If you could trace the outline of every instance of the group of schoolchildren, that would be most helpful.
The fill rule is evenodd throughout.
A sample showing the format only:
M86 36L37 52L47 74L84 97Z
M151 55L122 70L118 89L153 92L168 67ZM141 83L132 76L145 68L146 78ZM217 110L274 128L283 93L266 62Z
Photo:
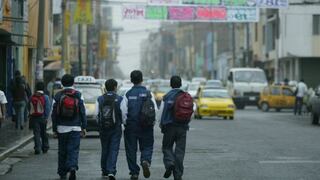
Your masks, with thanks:
M102 150L101 155L101 164L102 176L110 180L114 180L117 172L116 167L117 160L122 134L122 128L124 125L124 139L126 156L131 180L138 180L141 166L144 178L149 178L154 144L154 127L157 118L160 120L159 125L163 134L162 148L163 154L163 160L165 168L164 178L168 178L173 174L175 180L181 180L184 168L183 163L186 145L186 136L193 110L193 102L191 96L180 89L181 85L181 78L178 76L171 77L170 84L172 88L164 97L159 110L158 109L153 94L146 87L142 86L143 76L141 71L136 70L130 73L131 82L135 85L122 97L117 94L117 81L110 79L105 82L106 93L97 99L97 123L99 127L100 138ZM63 76L61 81L64 89L56 94L53 99L51 116L54 136L58 138L58 173L61 179L67 179L67 174L70 180L76 179L76 172L78 169L78 161L80 146L80 138L86 136L86 129L87 123L86 119L84 102L81 93L73 88L74 76L67 74ZM39 154L41 150L46 153L49 148L47 136L45 132L46 128L46 120L48 119L50 108L49 97L43 94L44 84L39 82L36 86L36 93L31 97L30 104L30 115L34 122L35 148L35 154ZM140 167L137 163L137 157L138 147L140 151Z

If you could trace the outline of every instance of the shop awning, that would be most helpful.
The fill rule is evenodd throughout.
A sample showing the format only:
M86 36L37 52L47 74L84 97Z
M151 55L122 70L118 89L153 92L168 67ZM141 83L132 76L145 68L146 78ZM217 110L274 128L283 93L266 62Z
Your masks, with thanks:
M61 69L61 61L55 61L50 63L44 67L44 70L49 71L56 71Z

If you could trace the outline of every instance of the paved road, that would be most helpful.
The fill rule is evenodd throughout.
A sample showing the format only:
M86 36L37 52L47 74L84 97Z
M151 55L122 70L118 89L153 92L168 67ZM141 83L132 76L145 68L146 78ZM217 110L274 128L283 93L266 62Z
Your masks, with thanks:
M320 180L320 126L310 126L309 117L305 116L294 117L291 112L275 112L263 113L255 109L248 109L246 110L237 112L235 120L212 119L196 120L192 121L191 125L191 129L188 135L187 151L185 161L185 180L214 180L218 179L229 180L272 180L276 179L285 180ZM0 179L6 180L39 179L57 179L56 171L57 161L57 140L51 139L51 149L47 155L42 155L36 156L32 154L32 143L12 156L6 163L22 160L14 165L11 172L4 176L0 176ZM79 179L100 179L99 156L100 158L100 141L92 136L82 140L80 159L80 169L78 173ZM157 127L155 149L152 167L152 180L163 179L162 175L164 171L162 163L161 145L160 144L162 137ZM122 144L119 157L118 170L118 179L123 180L129 179L127 165L125 159L124 149Z

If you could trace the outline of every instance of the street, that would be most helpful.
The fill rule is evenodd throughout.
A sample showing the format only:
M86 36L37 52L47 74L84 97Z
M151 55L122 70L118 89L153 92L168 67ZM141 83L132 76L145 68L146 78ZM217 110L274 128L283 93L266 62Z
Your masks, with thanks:
M273 111L266 113L249 106L246 110L236 112L235 120L224 120L217 118L194 120L191 123L191 128L187 137L187 147L185 159L185 172L183 178L186 180L198 179L196 180L214 180L218 179L229 180L262 180L260 179L303 180L320 179L320 127L311 125L309 115L298 116L294 116L291 111L277 112ZM47 154L33 155L33 143L31 143L11 156L11 161L21 161L13 165L12 170L6 175L0 177L0 179L6 180L35 179L59 179L56 173L57 165L57 139L51 139L50 144L51 148ZM98 138L92 135L96 133L90 133L88 137L82 140L79 164L80 168L77 174L78 179L101 179L100 162L100 143ZM155 143L153 161L151 169L151 180L162 179L164 168L162 162L162 157L161 146L162 136L158 127L156 127ZM117 179L124 180L129 178L127 164L125 157L124 147L122 141L118 162L118 168ZM15 159L18 157L22 159Z

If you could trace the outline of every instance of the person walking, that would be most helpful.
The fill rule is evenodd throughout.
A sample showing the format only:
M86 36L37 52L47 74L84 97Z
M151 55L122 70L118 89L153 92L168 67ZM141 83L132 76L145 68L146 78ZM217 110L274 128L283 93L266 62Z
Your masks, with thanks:
M296 97L294 110L294 114L297 115L297 112L300 116L301 115L303 103L304 96L307 94L308 89L302 78L298 84L297 83L296 93L295 91Z
M156 108L157 106L153 94L149 91L145 87L141 85L143 81L143 76L142 72L138 70L133 70L130 75L131 81L134 85L125 95L121 103L122 119L125 127L124 132L124 136L126 155L127 161L131 176L130 180L137 180L139 177L140 168L137 164L137 155L138 143L141 154L140 160L140 164L143 170L143 174L145 178L149 178L151 174L149 169L150 167L152 158L154 141L154 126L156 115Z
M78 161L80 145L80 140L81 136L85 138L87 123L86 116L83 98L80 92L73 88L74 82L74 76L67 74L62 77L62 84L64 89L56 94L53 101L52 119L53 129L54 136L58 138L58 173L61 179L66 179L68 173L70 173L69 180L73 180L76 179L76 172L78 169Z
M2 123L6 118L6 104L8 103L5 95L3 91L0 90L0 128L2 127Z
M161 115L160 122L160 127L163 134L162 148L163 154L163 159L164 165L166 170L163 176L165 178L169 178L173 172L174 180L181 180L183 175L184 168L183 164L185 153L187 132L189 128L189 123L193 113L193 101L191 96L187 93L180 89L181 85L181 78L178 76L172 76L170 80L170 85L172 88L164 97L161 103L159 113ZM173 149L175 143L175 151Z
M122 134L122 130L121 126L122 122L121 116L120 104L122 100L122 97L116 94L117 88L117 83L114 79L110 79L105 82L105 87L108 92L98 98L96 107L100 107L97 110L98 117L97 118L100 130L99 131L102 150L101 155L101 168L103 177L108 177L109 180L115 180L117 159L120 146L120 143Z
M46 87L50 100L52 100L53 95L54 97L53 92L53 87L56 80L55 76L54 78L51 79L47 85L47 87Z
M44 94L44 83L42 82L37 82L36 86L36 90L34 94L31 97L29 101L28 109L30 119L29 120L31 123L33 131L34 137L34 153L39 155L41 151L41 149L43 153L47 153L49 146L48 136L46 132L47 128L47 123L49 115L51 108L51 104L48 96Z
M23 123L24 124L26 108L26 103L28 100L28 90L26 84L25 84L21 75L20 71L16 71L15 73L15 77L12 82L11 87L11 91L13 99L13 104L15 112L15 115L16 129L18 129L20 128L22 131L24 127Z

